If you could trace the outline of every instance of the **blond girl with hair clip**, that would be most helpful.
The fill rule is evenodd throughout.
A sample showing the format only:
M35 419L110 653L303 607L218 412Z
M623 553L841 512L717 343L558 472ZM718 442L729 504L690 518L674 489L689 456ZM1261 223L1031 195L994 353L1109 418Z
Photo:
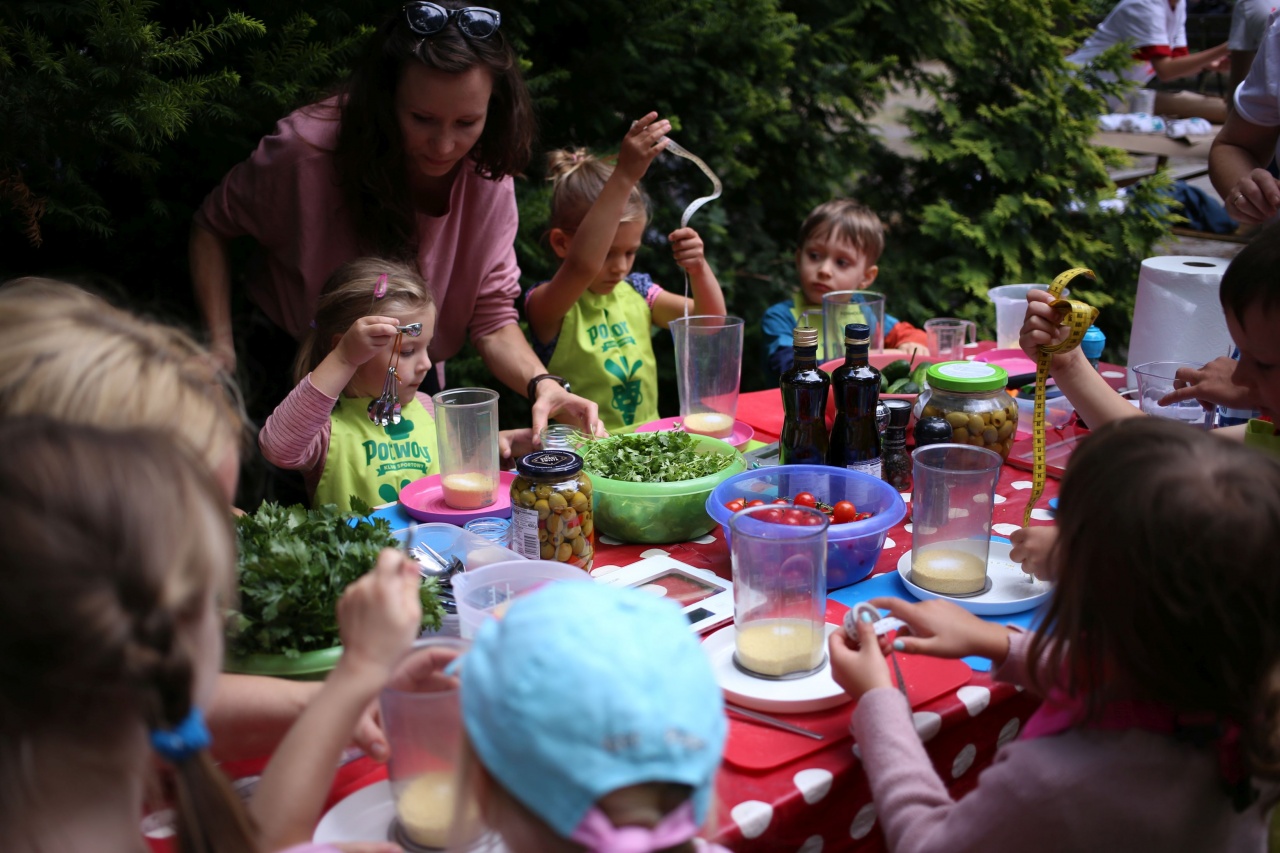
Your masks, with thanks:
M549 239L552 250L562 263L552 279L528 291L525 306L536 350L551 372L567 378L576 392L600 405L600 418L610 432L624 432L657 418L657 372L650 336L651 325L667 328L671 321L685 314L725 315L725 304L718 280L705 259L702 238L692 228L680 228L668 235L676 262L688 272L692 299L664 291L645 274L631 272L648 220L648 200L638 183L650 164L666 147L670 123L651 112L631 125L614 165L581 149L555 151L548 156L548 172L553 184Z
M335 504L345 511L353 494L372 506L395 501L401 488L414 480L440 471L431 396L419 390L432 364L428 351L436 323L436 308L426 284L410 265L379 258L363 258L340 266L324 285L317 308L315 324L302 342L294 368L295 388L269 417L259 435L259 445L267 461L282 468L302 471L313 505ZM400 422L382 426L371 422L368 405L381 395L396 340L400 345L396 367L399 399L403 402ZM532 445L529 429L502 432L498 439L504 457ZM400 335L399 329L413 325L417 330Z
M947 658L978 654L994 661L993 677L1036 692L1044 699L1014 741L1002 747L972 792L954 801L916 734L909 705L892 683L871 619L858 624L856 643L838 631L829 642L834 678L857 702L852 725L889 849L900 851L1079 851L1083 850L1260 851L1267 848L1266 817L1280 781L1280 579L1274 567L1280 548L1280 462L1162 418L1134 418L1103 425L1075 453L1060 487L1059 536L1049 556L1057 582L1039 631L1026 634L980 618L947 601L912 604L893 598L871 600L907 624L892 649Z
M414 638L421 617L416 570L395 551L384 551L374 570L346 590L337 613L346 654L264 772L249 817L207 753L211 737L201 714L212 698L222 659L223 608L234 599L235 540L224 496L201 462L159 432L96 428L41 419L7 418L0 424L0 505L8 534L0 539L0 564L7 566L5 595L0 598L0 825L5 828L5 850L20 853L146 849L138 822L160 757L172 774L178 818L176 846L185 853L267 853L307 842L350 728ZM366 845L365 853L397 850L394 845ZM294 850L335 853L335 848L307 845Z

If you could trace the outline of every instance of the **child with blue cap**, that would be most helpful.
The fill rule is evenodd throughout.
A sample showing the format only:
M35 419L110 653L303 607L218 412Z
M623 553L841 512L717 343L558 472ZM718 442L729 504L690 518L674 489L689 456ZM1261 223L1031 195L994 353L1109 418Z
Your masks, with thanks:
M721 693L706 657L677 605L644 592L589 583L553 583L517 600L502 619L485 621L461 663L461 705L470 754L479 765L462 784L473 784L481 819L514 853L587 850L601 853L704 852L725 850L695 837L710 813L715 778L727 732Z

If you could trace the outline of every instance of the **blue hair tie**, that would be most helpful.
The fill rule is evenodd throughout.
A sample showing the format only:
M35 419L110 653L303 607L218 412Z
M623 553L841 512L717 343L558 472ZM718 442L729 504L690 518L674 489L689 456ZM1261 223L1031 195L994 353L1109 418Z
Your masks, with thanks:
M152 748L171 763L180 764L195 754L207 748L211 742L211 737L200 709L193 706L184 720L173 730L152 730L149 735Z

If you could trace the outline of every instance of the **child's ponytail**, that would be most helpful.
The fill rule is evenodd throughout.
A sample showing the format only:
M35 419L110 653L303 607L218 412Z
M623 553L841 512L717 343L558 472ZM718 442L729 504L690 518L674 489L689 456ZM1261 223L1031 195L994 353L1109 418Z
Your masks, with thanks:
M585 148L552 150L547 156L547 180L553 183L549 227L571 233L577 229L613 172L614 166L609 162L592 154ZM632 191L620 222L647 221L650 201L638 183Z

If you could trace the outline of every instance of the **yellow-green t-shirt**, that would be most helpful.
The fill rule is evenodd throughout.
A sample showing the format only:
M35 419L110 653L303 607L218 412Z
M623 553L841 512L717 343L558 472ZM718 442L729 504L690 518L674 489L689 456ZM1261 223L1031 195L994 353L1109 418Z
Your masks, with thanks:
M350 496L355 494L371 506L395 501L401 488L418 478L439 472L436 430L433 419L416 397L403 405L401 423L380 427L368 418L368 407L373 398L354 398L340 397L330 417L331 435L324 466L313 497L313 505L335 504L344 511L350 509Z
M573 392L598 403L601 421L611 433L627 432L658 417L657 400L657 374L651 339L652 314L648 303L629 282L622 281L608 294L583 293L565 317L547 370L569 379Z
M1247 446L1265 451L1273 455L1280 456L1280 435L1277 435L1276 424L1259 419L1250 419L1246 426L1244 442Z

